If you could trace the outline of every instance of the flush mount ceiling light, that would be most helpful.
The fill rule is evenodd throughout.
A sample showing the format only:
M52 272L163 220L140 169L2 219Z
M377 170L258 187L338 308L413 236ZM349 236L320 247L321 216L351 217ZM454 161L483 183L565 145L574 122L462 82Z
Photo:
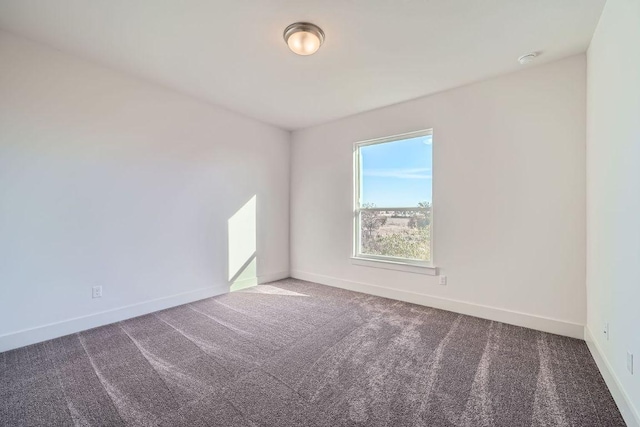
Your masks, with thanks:
M321 28L313 24L305 22L298 22L290 25L285 29L283 35L284 39L291 51L299 55L310 55L316 52L324 42L325 35Z

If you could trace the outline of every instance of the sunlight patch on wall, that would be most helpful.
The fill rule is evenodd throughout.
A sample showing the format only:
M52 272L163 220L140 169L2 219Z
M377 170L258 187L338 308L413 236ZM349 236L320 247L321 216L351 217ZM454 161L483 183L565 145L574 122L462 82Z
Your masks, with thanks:
M248 287L257 285L257 260L256 256L257 240L257 229L256 218L257 200L255 195L228 220L228 278L230 285L230 290L234 291Z

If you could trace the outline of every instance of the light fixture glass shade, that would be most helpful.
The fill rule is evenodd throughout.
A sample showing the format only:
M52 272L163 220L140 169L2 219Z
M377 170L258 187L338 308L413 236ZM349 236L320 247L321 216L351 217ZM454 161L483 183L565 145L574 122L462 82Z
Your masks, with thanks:
M283 35L285 40L291 51L299 55L310 55L316 52L322 44L324 40L324 32L314 24L300 22L292 24L286 28Z

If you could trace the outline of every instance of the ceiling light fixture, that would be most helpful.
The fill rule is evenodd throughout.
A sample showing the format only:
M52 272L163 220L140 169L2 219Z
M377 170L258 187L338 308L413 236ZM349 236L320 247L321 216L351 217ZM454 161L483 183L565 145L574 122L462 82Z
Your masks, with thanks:
M534 60L537 56L537 53L533 52L521 56L518 58L518 62L522 65L528 64L534 61Z
M284 39L291 51L299 55L310 55L316 52L324 42L325 35L321 28L313 24L305 22L298 22L290 25L285 29L283 35Z

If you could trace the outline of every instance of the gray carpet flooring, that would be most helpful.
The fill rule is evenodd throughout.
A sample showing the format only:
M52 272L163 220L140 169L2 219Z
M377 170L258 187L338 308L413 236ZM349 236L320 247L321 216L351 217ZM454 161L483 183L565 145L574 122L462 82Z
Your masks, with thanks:
M288 279L174 308L0 354L0 425L7 426L370 426L619 426L625 425L583 341L443 311L296 280Z

